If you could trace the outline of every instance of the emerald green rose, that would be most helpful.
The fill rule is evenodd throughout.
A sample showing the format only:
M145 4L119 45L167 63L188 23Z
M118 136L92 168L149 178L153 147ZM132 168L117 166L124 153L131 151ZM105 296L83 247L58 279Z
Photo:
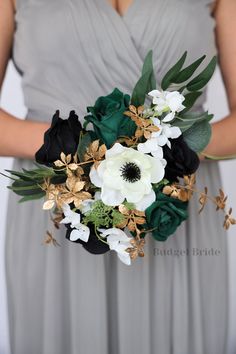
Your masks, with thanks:
M159 191L156 194L156 201L150 206L145 211L146 215L147 225L148 229L154 229L152 232L153 237L158 241L166 241L168 237L172 235L176 230L181 223L188 218L188 213L187 209L188 203L179 200L168 196Z
M106 96L99 97L96 101L94 107L87 107L87 109L90 114L85 117L85 120L92 123L94 128L95 133L99 139L100 139L105 143L108 148L120 137L123 136L130 137L134 135L136 128L135 123L128 117L123 114L128 109L130 102L130 97L128 94L124 94L116 88L110 95Z

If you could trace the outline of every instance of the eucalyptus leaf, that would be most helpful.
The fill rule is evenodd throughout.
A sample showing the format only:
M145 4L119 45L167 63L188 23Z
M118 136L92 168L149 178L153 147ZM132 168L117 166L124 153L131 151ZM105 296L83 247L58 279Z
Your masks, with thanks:
M23 203L23 202L35 200L41 199L46 195L44 194L46 193L42 192L34 195L25 196L19 200L19 203Z
M154 89L156 88L156 80L154 72L153 63L153 52L154 51L150 50L147 55L144 61L143 67L142 70L142 74L143 76L146 72L150 72L151 73L150 77L150 81L149 82L150 86L149 86L147 91L149 92Z
M183 114L190 110L193 106L197 100L202 94L201 90L196 92L192 92L188 93L184 96L185 98L184 102L183 100L183 104L186 108L181 112Z
M84 156L86 152L87 147L91 144L92 140L91 136L89 132L85 133L86 134L81 135L80 140L78 146L77 152L80 163L84 161Z
M21 195L25 195L34 194L38 191L39 192L43 190L38 186L40 185L34 184L25 184L25 185L22 183L16 183L17 181L12 184L12 185L8 187L10 189L16 193Z
M163 90L167 90L167 89L173 81L174 78L177 77L177 76L181 70L185 62L187 55L187 51L186 51L174 66L172 66L168 72L166 74L163 79L161 83L161 87Z
M191 126L189 129L184 132L183 133L183 137L185 141L192 150L198 153L203 151L207 145L208 145L211 137L211 126L207 120L204 120Z
M154 73L152 58L152 51L149 51L144 61L143 67L142 70L142 74L140 78L134 87L131 99L131 104L137 107L143 105L145 101L146 94L152 90L156 88L156 82L155 78Z
M142 105L144 104L146 95L146 94L151 91L148 89L149 85L150 78L150 74L151 73L147 72L145 74L141 76L134 89L133 92L131 100L131 104L137 107Z
M51 178L50 177L50 181L51 183L56 185L65 183L67 178L67 176L64 172L63 174L58 174Z
M176 75L173 80L174 83L182 83L186 81L191 78L191 77L203 61L206 57L206 55L203 56L194 62L190 65L185 68Z
M209 122L213 117L214 116L207 113L209 112L188 112L180 117L176 118L173 123L173 126L176 126L180 128L182 132L186 131L187 130L194 124L201 121L205 120Z
M38 169L30 170L22 169L22 170L25 174L25 176L33 176L45 178L49 178L55 175L55 173L53 169L51 168L44 169L44 168L42 169Z
M219 161L217 160L229 160L236 159L236 155L230 155L220 156L205 154L206 153L202 154L205 158L206 159Z
M23 172L19 172L10 170L6 170L6 172L10 173L12 175L20 178L21 179L25 181L32 181L33 177L32 179L32 176L28 176L28 173L27 175Z
M213 75L217 64L217 58L215 55L206 68L196 77L188 83L186 87L187 87L188 91L198 91L205 87Z

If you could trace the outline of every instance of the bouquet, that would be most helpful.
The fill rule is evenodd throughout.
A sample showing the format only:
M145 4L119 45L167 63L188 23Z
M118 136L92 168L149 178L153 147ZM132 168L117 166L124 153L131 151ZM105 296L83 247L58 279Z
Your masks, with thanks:
M179 225L188 218L188 203L194 193L199 193L200 212L202 211L207 201L211 200L217 208L225 213L224 227L227 228L236 221L232 216L232 209L226 210L226 198L221 188L218 197L207 196L207 189L198 192L195 188L195 173L199 166L199 155L209 143L211 135L210 121L214 116L206 112L193 112L192 107L201 94L204 87L211 78L216 66L215 56L201 73L192 77L205 58L205 55L183 69L187 54L186 52L165 75L159 88L157 87L152 62L152 50L144 60L141 76L134 88L131 96L115 88L109 95L98 98L93 106L87 108L88 113L84 118L83 128L75 112L71 111L68 119L64 120L60 118L60 112L56 110L50 129L45 133L43 145L36 154L36 169L19 171L9 171L14 182L9 188L22 197L20 202L44 198L43 210L54 210L54 226L65 224L67 240L81 244L86 250L94 254L101 254L112 250L116 251L121 261L128 265L138 257L143 257L146 237L151 236L158 241L164 241L175 232ZM46 243L58 244L51 232L47 231Z

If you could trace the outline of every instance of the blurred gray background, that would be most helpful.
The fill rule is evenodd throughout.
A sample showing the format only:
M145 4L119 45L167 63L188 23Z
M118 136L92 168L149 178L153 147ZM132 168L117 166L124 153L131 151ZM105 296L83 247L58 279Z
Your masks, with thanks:
M0 191L1 195L0 214L0 290L0 312L1 316L0 325L0 354L9 354L8 330L7 321L7 312L6 308L7 300L5 284L4 267L4 250L5 228L5 222L8 192L6 187L10 181L0 176ZM228 234L229 263L230 283L230 296L229 300L230 306L230 315L229 332L228 337L229 341L228 352L224 354L236 354L236 267L236 226L231 228ZM13 67L12 63L10 63L8 69L1 96L1 107L18 117L24 118L26 111L23 101L20 79ZM228 113L227 101L224 88L219 70L218 69L209 86L208 93L208 100L206 106L209 111L215 114L215 119L221 119ZM236 161L220 162L223 180L223 189L229 196L229 203L232 207L236 216L236 186L234 182L236 174ZM8 158L0 158L0 171L2 171L11 167L12 159Z

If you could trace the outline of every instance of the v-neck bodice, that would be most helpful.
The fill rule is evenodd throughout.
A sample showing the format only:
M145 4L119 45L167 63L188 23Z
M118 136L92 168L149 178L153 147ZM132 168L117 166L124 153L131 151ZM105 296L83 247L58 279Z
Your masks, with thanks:
M129 14L131 11L132 13L132 7L135 7L136 3L136 2L137 1L133 0L131 2L125 10L123 14L119 13L118 10L115 9L113 5L109 3L109 0L104 0L107 2L108 6L110 6L117 14L119 16L124 19L125 18L130 15Z
M17 4L16 23L13 57L18 70L22 73L25 103L29 110L29 115L35 119L48 119L56 109L60 109L65 117L70 109L75 109L81 116L85 113L87 105L91 105L98 96L109 93L115 86L129 93L139 77L143 60L149 49L154 49L154 67L159 81L165 72L186 49L189 53L188 61L191 61L206 53L209 59L215 54L214 33L214 20L211 18L207 0L134 0L124 15L120 16L107 0L52 0L46 2L42 0L18 0ZM205 100L203 96L201 103Z

